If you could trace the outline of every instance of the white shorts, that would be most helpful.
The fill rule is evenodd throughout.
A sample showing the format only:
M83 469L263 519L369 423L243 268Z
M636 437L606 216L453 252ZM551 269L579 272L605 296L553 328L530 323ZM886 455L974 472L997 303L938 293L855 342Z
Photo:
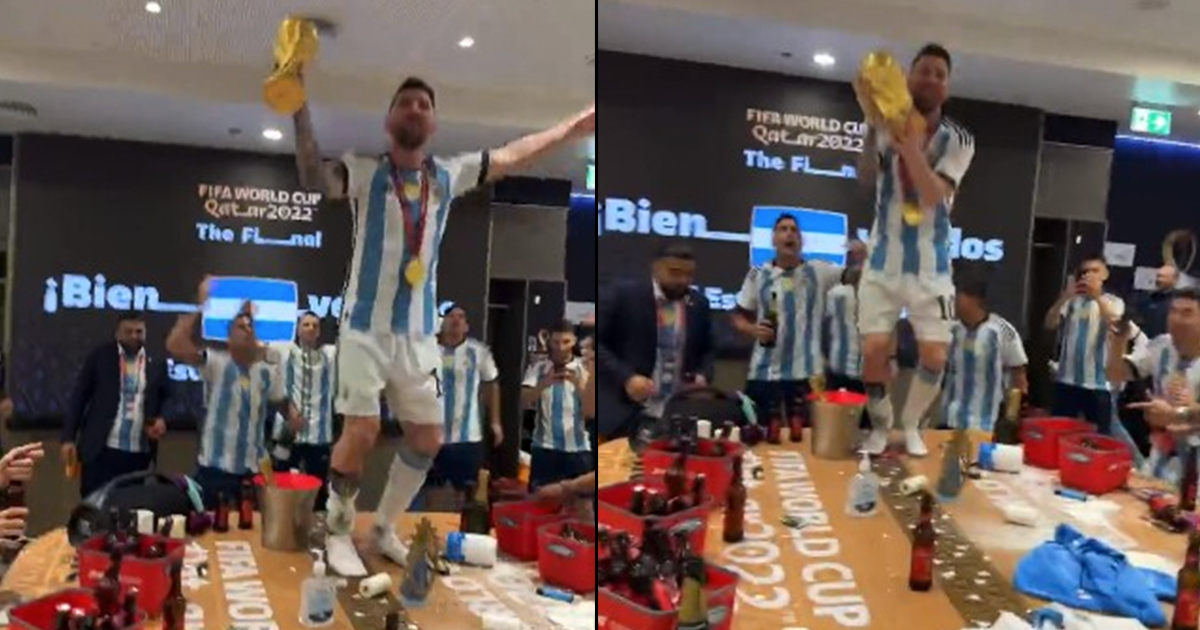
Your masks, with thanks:
M335 400L336 412L347 416L378 417L381 411L380 394L386 394L389 409L399 421L425 425L440 425L442 421L440 367L436 338L404 336L391 333L365 333L342 327L338 343L338 392Z
M898 277L867 273L862 276L858 292L859 328L861 334L893 334L902 309L907 309L907 317L918 341L949 343L952 337L952 329L955 319L955 293L953 285L949 279L927 278L906 274Z

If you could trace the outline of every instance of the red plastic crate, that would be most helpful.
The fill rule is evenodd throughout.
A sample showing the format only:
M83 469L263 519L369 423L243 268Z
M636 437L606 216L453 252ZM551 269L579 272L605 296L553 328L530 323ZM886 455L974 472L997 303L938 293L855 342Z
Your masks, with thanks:
M1128 445L1121 441L1099 434L1075 434L1060 438L1060 480L1063 486L1101 496L1125 487L1130 473L1133 468L1133 457Z
M126 556L122 558L120 577L123 597L129 587L137 587L139 591L139 606L156 619L161 613L163 604L170 590L170 565L176 561L183 562L186 546L186 541L145 535L141 537L140 554L144 554L155 541L160 541L165 545L167 553L164 557L155 560ZM105 537L102 533L90 539L79 548L79 578L81 586L93 589L110 565L109 555L103 552Z
M634 515L629 511L632 501L634 487L639 486L665 493L665 483L661 477L647 477L636 481L625 482L600 488L597 494L598 504L598 523L614 530L627 532L635 543L639 545L647 524L651 523L673 534L679 531L689 531L691 548L699 555L704 552L709 518L709 507L708 503L665 517L642 517Z
M543 525L539 530L539 546L541 550L538 559L539 573L543 581L551 585L565 588L577 593L592 593L596 587L596 568L597 556L595 524L581 521L570 520L562 522ZM565 538L561 534L562 528L568 524L591 543L585 544Z
M695 444L695 454L689 454L686 468L689 476L689 488L696 475L703 473L706 477L706 493L713 509L723 505L727 489L732 481L734 455L742 455L746 450L743 444L725 440L726 455L722 457L715 456L718 440L702 439ZM658 441L651 444L642 455L642 463L646 475L660 475L665 473L678 454L666 451L667 441Z
M54 630L58 605L65 603L73 608L79 608L90 613L96 611L96 603L93 592L89 589L78 588L60 591L35 600L18 605L9 611L9 627L24 630ZM128 626L128 630L140 630L144 627L148 617L145 610L139 610L139 618L136 623Z
M548 506L535 500L503 502L493 505L492 514L498 547L501 551L519 560L529 562L537 560L539 556L539 543L538 532L541 527L547 524L565 521L569 518L560 508Z
M598 630L677 630L677 611L655 611L628 600L606 588L601 588L598 592L597 602L598 618ZM704 588L707 594L709 625L710 630L731 630L733 623L734 603L738 579L736 574L710 563L707 567L707 583Z
M1024 463L1041 468L1053 470L1059 467L1059 439L1066 435L1085 433L1095 433L1097 426L1076 419L1052 417L1026 420L1022 423L1021 438L1024 448Z

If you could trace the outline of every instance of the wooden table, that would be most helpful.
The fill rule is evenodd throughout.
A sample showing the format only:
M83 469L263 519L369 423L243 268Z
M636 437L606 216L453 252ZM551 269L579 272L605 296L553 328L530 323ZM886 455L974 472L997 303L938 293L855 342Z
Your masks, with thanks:
M307 552L287 553L262 549L259 530L241 531L235 529L224 535L208 534L189 546L185 575L185 595L188 599L187 630L260 630L299 629L300 584L311 574L312 560ZM420 630L468 630L480 627L479 615L487 611L523 620L531 630L549 630L556 627L547 619L550 610L567 606L538 596L535 590L540 583L535 563L518 563L508 560L491 569L456 567L452 576L438 577L428 602L421 608L407 611ZM59 529L40 537L23 551L0 585L5 591L14 591L24 598L33 598L76 585L70 578L74 551L67 542L65 530ZM401 579L401 569L377 556L366 558L370 573L386 571L394 580L389 596L367 600L357 596L357 579L339 590L339 606L333 630L374 630L383 628L384 615L396 605L395 594ZM399 531L411 533L418 516L429 516L442 536L457 529L457 515L425 514L403 517ZM358 533L365 535L370 526L370 516L360 516ZM209 568L206 578L198 578L194 567L206 560ZM148 628L155 630L160 626L155 621Z
M912 593L907 586L911 547L905 522L917 512L915 499L896 499L897 510L884 507L874 517L862 519L845 515L848 485L858 466L854 460L832 461L814 458L808 440L801 444L760 445L746 456L746 472L762 466L762 478L749 481L745 542L725 546L721 540L721 512L714 512L709 523L706 556L740 575L735 630L873 628L891 630L958 630L995 619L977 616L980 601L962 601L992 590L1008 590L1018 561L1033 547L1052 538L1055 525L1068 521L1086 533L1119 544L1122 549L1160 555L1166 567L1177 567L1182 561L1187 539L1160 531L1144 520L1147 506L1127 493L1115 493L1084 505L1052 495L1053 473L1031 470L1019 475L992 475L969 483L956 503L941 507L939 550L934 589L928 593ZM926 475L934 485L939 476L941 447L949 433L927 432L930 458L875 462L888 487L883 494L897 495L898 477L890 477L889 470L907 467L906 474ZM635 458L625 442L613 442L600 447L600 485L627 480ZM1029 503L1044 516L1035 529L1005 524L999 505L1015 501ZM1005 609L1020 614L1044 604L1017 595ZM798 531L779 523L785 514L804 518L812 523ZM970 576L961 570L973 557L992 566L983 571L972 565ZM976 445L985 436L974 435Z

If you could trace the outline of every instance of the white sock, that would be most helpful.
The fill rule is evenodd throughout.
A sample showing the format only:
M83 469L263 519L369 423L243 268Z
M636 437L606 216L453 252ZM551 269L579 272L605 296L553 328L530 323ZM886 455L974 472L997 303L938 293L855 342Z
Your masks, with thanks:
M934 372L923 366L919 366L910 386L901 417L902 426L907 430L919 430L921 422L927 413L935 399L940 395L941 387L942 371Z
M866 388L868 397L868 414L871 419L873 429L883 431L890 430L894 423L894 416L893 405L886 386L882 384L868 384Z
M415 452L405 444L401 445L389 469L388 480L376 513L375 524L380 527L392 527L401 514L407 510L425 482L427 474L432 466L433 459Z

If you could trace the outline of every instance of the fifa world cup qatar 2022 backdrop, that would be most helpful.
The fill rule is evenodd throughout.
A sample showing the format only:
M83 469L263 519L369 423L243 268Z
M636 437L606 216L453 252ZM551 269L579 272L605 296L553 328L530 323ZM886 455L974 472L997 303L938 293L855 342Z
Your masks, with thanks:
M596 147L603 156L605 175L598 183L598 245L601 282L616 276L649 273L650 261L664 239L685 239L699 255L697 284L715 309L730 310L749 266L771 259L770 228L781 212L797 213L805 238L805 254L809 258L843 262L847 238L867 238L873 217L873 193L856 180L856 162L863 148L865 127L850 85L609 52L601 52L598 91L605 124L603 142ZM994 310L1023 329L1027 266L1043 114L1035 109L968 101L950 101L946 112L974 133L976 156L956 198L950 253L958 269L968 260L973 272L988 274ZM728 326L717 324L719 346L728 351L748 347Z
M333 343L350 259L353 222L348 204L324 202L318 194L298 189L294 160L289 156L272 156L172 146L51 136L21 136L16 151L16 241L13 265L11 354L7 378L19 424L52 422L62 417L79 368L89 351L113 337L118 312L133 309L147 313L147 347L153 356L165 361L165 339L178 313L193 311L197 286L206 274L268 279L261 295L281 321L287 321L290 308L278 308L281 295L295 300L295 312L311 310L322 318L324 339ZM486 245L457 248L453 265L439 265L439 293L482 312L484 305L474 277L486 278ZM198 372L185 366L170 364L172 394L166 417L177 422L199 418L203 408ZM457 208L448 225L446 241L453 240L454 225ZM455 290L458 275L470 290ZM280 292L281 283L295 289Z

